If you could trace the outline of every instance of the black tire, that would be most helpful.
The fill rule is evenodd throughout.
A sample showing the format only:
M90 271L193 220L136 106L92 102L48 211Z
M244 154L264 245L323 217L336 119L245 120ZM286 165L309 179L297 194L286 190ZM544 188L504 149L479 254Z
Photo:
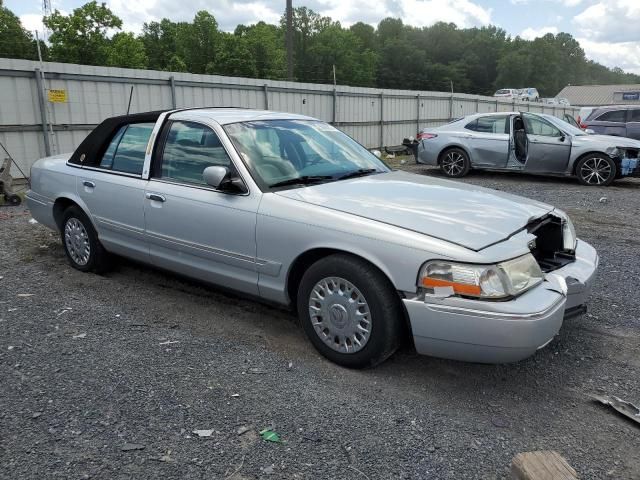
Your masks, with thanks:
M466 176L469 172L471 168L470 160L466 152L459 148L450 148L441 153L439 162L442 173L446 176L452 178L460 178Z
M362 259L346 254L333 254L316 262L304 273L298 289L297 304L298 315L306 334L316 349L328 359L340 365L351 368L364 368L374 366L384 361L395 352L401 340L404 322L401 302L391 283L378 269ZM337 351L339 343L334 341L334 348L330 347L333 333L326 334L317 332L312 320L310 302L314 288L324 280L336 277L349 283L364 297L369 313L362 318L367 318L369 336L361 349L347 353ZM326 324L328 327L336 329L332 313ZM353 328L354 324L349 317L344 319L346 328ZM349 293L344 299L348 303L354 300ZM316 323L319 330L323 323ZM359 348L352 342L352 348ZM335 304L327 309L335 309Z
M15 194L11 194L9 195L5 195L5 200L9 205L14 206L19 206L22 202L22 200L20 196Z
M580 159L576 167L575 174L581 184L588 186L608 186L613 182L617 175L617 168L615 162L605 154L590 154Z
M70 265L78 270L85 272L103 273L110 268L110 256L99 241L97 234L86 214L77 206L70 206L64 212L60 226L60 232L65 254ZM77 242L82 242L87 244L89 249L86 261L75 252L79 251L80 243ZM68 226L71 230L73 226L77 227L74 231L69 233L69 240L70 244L68 246L66 232Z

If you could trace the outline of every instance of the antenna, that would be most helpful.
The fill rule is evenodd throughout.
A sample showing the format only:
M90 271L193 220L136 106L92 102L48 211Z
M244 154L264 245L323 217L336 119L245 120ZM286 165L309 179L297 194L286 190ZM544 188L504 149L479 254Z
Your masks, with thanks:
M52 11L51 2L51 0L42 0L42 11L43 17L47 17L51 15ZM46 41L49 35L49 31L43 23L43 40Z

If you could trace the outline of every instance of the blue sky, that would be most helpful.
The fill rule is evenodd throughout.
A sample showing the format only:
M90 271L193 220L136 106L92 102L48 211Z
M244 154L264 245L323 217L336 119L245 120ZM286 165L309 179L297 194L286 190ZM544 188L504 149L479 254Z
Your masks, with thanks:
M640 0L436 0L294 0L294 6L307 6L320 13L330 16L347 26L360 20L374 25L386 16L400 17L405 23L417 26L426 26L438 21L450 21L464 27L492 24L500 26L513 36L519 35L525 38L534 38L545 33L569 32L579 40L588 57L610 67L619 66L625 70L640 74ZM207 10L216 16L221 28L231 31L239 23L254 23L260 20L276 23L284 8L285 0L107 0L106 2L115 13L123 19L125 29L139 32L144 22L166 17L176 21L191 19L197 10ZM5 0L5 5L21 17L25 26L31 30L42 28L40 21L41 0ZM66 13L83 4L84 0L52 0L54 7Z

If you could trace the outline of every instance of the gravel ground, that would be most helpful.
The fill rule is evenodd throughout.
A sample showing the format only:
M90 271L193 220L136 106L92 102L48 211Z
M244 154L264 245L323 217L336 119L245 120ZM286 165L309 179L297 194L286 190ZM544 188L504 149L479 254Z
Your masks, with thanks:
M0 478L182 478L387 479L391 478L506 479L511 458L522 450L555 449L568 459L583 479L640 478L639 426L592 402L586 395L605 391L640 405L640 344L637 333L640 322L640 225L640 180L623 180L608 188L585 188L572 181L476 172L462 181L508 191L555 204L571 213L580 236L598 248L602 264L588 315L567 321L555 341L530 359L511 365L477 365L418 356L408 345L380 367L364 371L349 371L323 360L313 349L289 313L126 261L106 276L83 274L67 266L58 236L41 226L30 224L28 211L22 208L0 208ZM258 433L268 427L279 433L283 443L267 443ZM407 162L400 167L431 176L439 172ZM212 430L210 437L198 437L193 430Z

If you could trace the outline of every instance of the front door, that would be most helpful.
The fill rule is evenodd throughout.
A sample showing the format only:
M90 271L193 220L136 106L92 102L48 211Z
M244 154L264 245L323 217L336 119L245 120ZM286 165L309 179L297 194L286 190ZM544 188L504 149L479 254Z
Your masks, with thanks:
M232 193L216 190L205 183L202 173L207 166L224 166L235 173L235 167L214 130L207 125L190 121L174 120L165 125L160 137L161 144L154 155L151 176L145 194L146 235L149 244L151 260L155 265L199 279L249 293L257 294L256 242L255 237L257 210L261 192Z
M135 258L142 261L149 261L148 250L144 236L144 200L146 180L141 177L147 144L155 123L136 123L122 126L110 142L97 167L83 167L77 179L77 192L87 206L102 243L107 250L114 253Z
M524 171L535 173L565 173L567 169L571 150L571 141L570 136L565 135L560 129L542 117L528 113L522 113L527 139L527 154Z

